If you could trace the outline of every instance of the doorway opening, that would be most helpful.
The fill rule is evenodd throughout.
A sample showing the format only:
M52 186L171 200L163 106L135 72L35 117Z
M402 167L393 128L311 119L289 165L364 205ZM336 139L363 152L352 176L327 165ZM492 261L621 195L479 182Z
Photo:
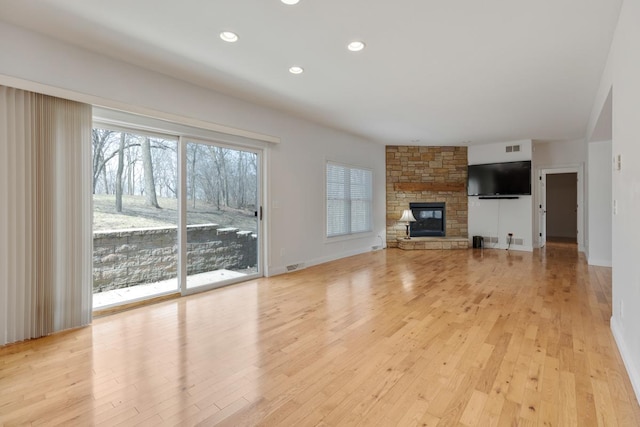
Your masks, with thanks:
M546 226L547 242L568 243L577 244L577 173L572 172L568 173L549 174L547 177L546 199L547 203Z
M544 247L547 241L552 242L571 244L576 245L579 251L584 251L582 234L583 222L582 165L544 169L539 169L539 181L538 198L539 220L538 224L539 238L538 247Z

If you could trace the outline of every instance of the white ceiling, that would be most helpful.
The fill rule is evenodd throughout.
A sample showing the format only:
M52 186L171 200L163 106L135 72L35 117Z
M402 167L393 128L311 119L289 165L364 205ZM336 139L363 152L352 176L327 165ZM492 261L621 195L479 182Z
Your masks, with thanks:
M0 19L150 69L378 141L387 144L453 144L509 141L523 139L562 140L583 138L613 34L622 0L395 0L302 0L295 7L271 0L0 0ZM217 34L225 29L235 31L241 38L235 45L222 42ZM359 38L368 45L363 52L347 52L346 43ZM296 76L286 70L293 64L303 66L306 73Z

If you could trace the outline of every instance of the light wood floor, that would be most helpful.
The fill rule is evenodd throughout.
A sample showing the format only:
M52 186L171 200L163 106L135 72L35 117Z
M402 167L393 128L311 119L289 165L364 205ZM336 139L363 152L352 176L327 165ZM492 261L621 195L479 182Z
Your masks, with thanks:
M542 251L531 253L500 250L434 251L405 251L393 249L365 254L269 279L263 279L97 319L93 326L0 349L0 425L69 425L276 425L287 426L390 425L449 426L531 425L550 426L640 426L640 410L609 330L611 269L587 266L572 245L549 245Z
M546 242L551 243L571 243L575 245L577 245L577 239L575 238L567 237L547 236L546 238Z

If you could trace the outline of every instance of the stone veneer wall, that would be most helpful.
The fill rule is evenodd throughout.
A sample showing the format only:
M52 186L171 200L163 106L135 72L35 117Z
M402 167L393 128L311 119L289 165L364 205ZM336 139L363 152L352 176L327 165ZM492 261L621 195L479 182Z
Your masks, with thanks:
M93 291L98 292L134 286L139 284L156 282L177 277L177 227L160 228L137 229L114 231L95 232L93 240L94 247L93 266ZM236 228L221 228L215 224L187 226L187 274L195 274L218 269L242 269L257 266L257 245L255 232L247 231L240 231Z
M405 225L398 222L404 209L408 209L411 202L446 202L446 237L468 237L468 199L466 190L467 172L467 147L386 146L386 211L387 247L398 247L397 238L405 236Z

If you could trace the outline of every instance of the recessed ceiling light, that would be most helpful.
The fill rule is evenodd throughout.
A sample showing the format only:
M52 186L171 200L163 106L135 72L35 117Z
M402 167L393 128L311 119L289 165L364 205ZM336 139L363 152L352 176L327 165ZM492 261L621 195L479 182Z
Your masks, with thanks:
M294 5L298 3L300 1L298 0L281 0L281 2L287 5Z
M289 72L293 74L300 74L304 72L304 69L301 67L297 66L293 66L289 68Z
M238 40L238 36L236 33L229 31L224 31L220 33L220 37L223 41L230 42L235 42Z
M417 143L421 141L420 139L412 139L411 142L413 143Z
M348 50L355 52L357 52L363 50L365 46L365 43L361 41L351 41L347 46Z

